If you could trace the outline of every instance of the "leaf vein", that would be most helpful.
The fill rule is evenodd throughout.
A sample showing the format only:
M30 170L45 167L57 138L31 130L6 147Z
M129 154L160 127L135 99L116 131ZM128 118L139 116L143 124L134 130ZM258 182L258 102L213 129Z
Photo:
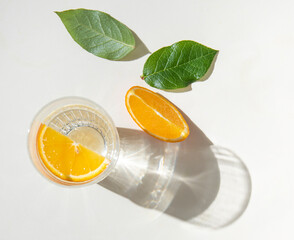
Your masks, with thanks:
M103 42L100 44L94 46L89 49L93 49L105 44L111 41L112 40L108 40L104 42Z
M97 18L99 22L99 24L103 34L106 35L102 25L101 22L100 16L98 15L96 16L99 18Z
M88 26L84 24L80 23L79 24L84 27L91 30L100 35L102 35L118 43L128 47L135 48L131 45L127 44L123 42L113 38L105 34L105 32L101 24L101 23L100 21L100 25L101 27L102 33L99 32L95 29L91 28ZM101 18L98 15L99 19Z
M164 69L166 70L161 70L157 72L155 70L152 74L148 75L147 76L149 77L153 75L158 74L162 72L170 70L175 68L180 67L184 65L186 65L192 62L208 56L216 54L214 53L216 52L212 52L205 55L200 56L202 57L195 58L179 65L174 66L170 68Z
M170 81L167 77L162 75L162 73L160 73L161 76L173 85L176 86L177 86L174 82Z
M123 40L123 37L120 29L114 21L112 19L112 22L118 31L120 35L121 40Z
M168 57L167 61L163 70L165 70L169 62L174 51L172 51Z
M87 20L89 23L90 28L93 29L94 29L88 16L86 16Z
M181 50L180 55L176 64L177 65L178 65L183 52L183 50L186 44L184 44Z
M160 62L160 59L165 51L166 50L163 50L156 63L156 66L154 71L157 71L159 60ZM152 74L151 73L151 75L152 75Z
M175 73L178 77L178 79L182 81L183 82L185 82L179 74L173 69L170 70Z
M118 51L122 49L124 46L121 47L113 51L107 53L113 53Z

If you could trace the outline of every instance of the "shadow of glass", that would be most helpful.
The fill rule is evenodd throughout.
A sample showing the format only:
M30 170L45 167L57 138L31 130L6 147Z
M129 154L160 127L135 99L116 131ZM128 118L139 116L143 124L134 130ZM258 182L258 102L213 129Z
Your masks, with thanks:
M142 41L137 35L134 31L131 32L133 33L135 40L135 49L123 58L117 61L130 61L141 58L142 57L149 53L151 53L150 52L146 46Z
M212 143L205 135L188 117L183 114L190 128L190 135L186 140L180 143L178 154L171 185L175 188L177 185L176 193L173 188L173 200L166 210L165 213L182 220L187 221L197 216L207 209L214 200L219 190L220 182L220 173L216 159L211 149Z
M138 205L146 208L153 209L194 225L215 228L221 228L235 221L246 210L251 192L251 184L249 172L240 159L234 154L228 150L214 145L205 135L188 117L183 114L190 127L190 135L185 141L178 143L168 143L155 139L144 132L132 129L118 128L121 145L120 156L116 167L112 173L98 184L130 200Z
M109 176L99 183L102 186L116 193L129 199L139 205L147 208L156 209L163 212L173 199L164 194L167 189L172 178L173 173L178 150L178 144L174 144L165 142L155 139L144 132L132 129L118 128L118 132L120 137L120 156L114 171L111 172Z
M231 224L239 218L244 212L248 206L251 195L251 187L252 189L251 178L248 169L239 157L229 149L214 145L211 148L217 160L220 172L221 181L219 191L217 196L213 203L200 215L195 218L189 220L190 223L201 226L217 229L225 227Z

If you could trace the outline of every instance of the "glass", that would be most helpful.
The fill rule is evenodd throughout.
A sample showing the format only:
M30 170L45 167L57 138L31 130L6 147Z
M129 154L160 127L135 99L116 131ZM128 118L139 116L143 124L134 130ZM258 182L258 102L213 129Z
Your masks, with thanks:
M115 166L119 155L119 138L117 130L111 118L101 106L87 99L78 97L66 97L54 101L43 107L33 120L29 133L28 140L28 147L32 162L39 172L46 178L56 183L68 186L77 186L93 184L99 182L107 176L108 176ZM42 123L69 137L76 142L81 144L103 156L111 162L106 169L96 177L84 182L75 182L62 179L51 173L51 171L46 168L38 153L36 140L38 131Z

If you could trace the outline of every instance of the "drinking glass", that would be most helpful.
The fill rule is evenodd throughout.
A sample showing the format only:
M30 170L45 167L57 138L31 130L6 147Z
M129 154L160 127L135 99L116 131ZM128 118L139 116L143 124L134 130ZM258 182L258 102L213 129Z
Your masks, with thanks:
M35 117L30 128L28 138L28 148L31 159L34 165L41 174L43 176L47 179L59 184L67 186L82 186L97 183L104 179L114 168L118 159L119 153L119 138L117 130L111 118L103 108L94 102L84 98L78 97L66 97L55 100L43 107ZM97 176L89 180L81 182L76 182L62 179L52 173L45 165L40 157L37 146L37 134L42 123L49 127L70 138L74 141L103 156L110 161L110 162L106 169Z

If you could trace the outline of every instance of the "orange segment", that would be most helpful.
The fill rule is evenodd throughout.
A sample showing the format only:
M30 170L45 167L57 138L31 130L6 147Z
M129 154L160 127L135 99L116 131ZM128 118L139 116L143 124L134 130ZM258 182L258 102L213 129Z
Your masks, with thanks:
M72 181L77 182L81 182L89 180L94 178L106 169L109 164L109 160L93 151L87 148L82 145L75 142L68 137L45 125L41 123L37 136L37 147L40 157L46 168L56 176L64 180Z
M125 100L127 109L131 116L134 120L144 131L153 136L161 140L171 142L175 142L182 141L188 137L189 133L189 128L186 122L181 114L174 105L160 95L145 88L137 86L133 87L127 92Z

